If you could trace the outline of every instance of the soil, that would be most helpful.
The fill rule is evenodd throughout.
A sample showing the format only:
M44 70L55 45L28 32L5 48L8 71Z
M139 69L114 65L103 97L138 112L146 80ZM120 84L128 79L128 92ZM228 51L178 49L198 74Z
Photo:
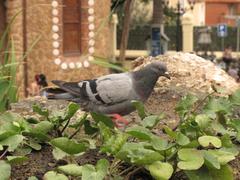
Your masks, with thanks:
M12 180L25 180L31 176L35 176L41 180L43 176L47 171L52 170L58 165L63 165L67 162L63 161L57 161L53 159L51 146L43 146L42 151L34 151L28 155L29 160L25 163L21 165L14 165L12 169ZM146 104L146 109L148 113L154 114L158 114L164 112L166 116L164 121L160 122L159 128L155 129L156 133L161 134L161 124L167 124L174 129L178 123L178 119L174 110L174 108L183 95L182 93L176 93L176 91L172 90L165 91L155 90L150 98ZM106 158L110 161L113 159L105 154L100 153L96 150L90 150L83 155L76 159L77 162L80 166L87 163L95 165L97 161L102 158ZM133 173L129 173L124 174L126 179L139 180L150 180L152 179L148 172L142 169L138 169L137 171L133 171ZM231 163L236 179L240 179L240 162L239 164L240 157L239 157ZM51 101L46 103L54 109L61 105L60 109L64 108L67 102ZM138 117L136 112L134 112L129 115L125 118L131 121L130 126L136 123L140 120ZM21 107L21 112L26 115L26 111L30 112L29 111L29 102L21 102L22 104L18 106ZM180 173L171 179L174 180L183 180L187 178L182 174ZM123 168L128 168L130 166L128 164L124 164L121 171L125 169ZM14 112L19 110L15 105Z

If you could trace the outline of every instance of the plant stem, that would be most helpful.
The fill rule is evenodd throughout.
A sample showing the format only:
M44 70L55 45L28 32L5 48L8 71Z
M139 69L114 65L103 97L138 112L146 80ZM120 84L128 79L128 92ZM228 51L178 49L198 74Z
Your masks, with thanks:
M2 159L8 151L8 148L6 148L2 154L1 153L0 159Z
M140 167L138 167L131 172L127 175L127 179L129 179L129 177L138 171L143 168L142 166Z
M137 167L133 165L128 168L124 170L120 173L119 172L119 176L121 176L125 174L125 173L130 171L134 168Z
M76 131L68 138L71 139L80 131L82 126L87 118L88 114L89 113L85 113L82 118L80 123L79 124L78 129L77 127Z
M192 113L196 112L197 110L207 99L209 97L215 93L215 91L214 91L210 93L203 98L194 108L191 112Z
M70 119L69 118L67 122L61 131L60 134L61 132L61 136L65 130L66 129L70 122L71 118Z

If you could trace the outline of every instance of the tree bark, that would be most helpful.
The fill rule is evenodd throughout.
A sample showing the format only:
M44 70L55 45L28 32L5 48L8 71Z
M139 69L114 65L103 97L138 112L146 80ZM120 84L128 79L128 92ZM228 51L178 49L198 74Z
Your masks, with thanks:
M153 13L152 20L152 24L163 24L163 6L164 0L153 0Z
M125 1L124 10L124 14L123 29L121 38L120 51L119 61L122 62L125 60L125 55L128 42L129 32L130 25L131 19L131 15L132 9L134 2L134 0L127 0Z

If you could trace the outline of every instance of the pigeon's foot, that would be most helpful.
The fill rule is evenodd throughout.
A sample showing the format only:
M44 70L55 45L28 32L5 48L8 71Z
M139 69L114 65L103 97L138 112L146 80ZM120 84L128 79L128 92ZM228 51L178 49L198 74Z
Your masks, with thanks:
M125 128L129 123L127 120L120 115L118 114L111 114L110 117L111 117L113 122L117 128L124 128L125 130Z

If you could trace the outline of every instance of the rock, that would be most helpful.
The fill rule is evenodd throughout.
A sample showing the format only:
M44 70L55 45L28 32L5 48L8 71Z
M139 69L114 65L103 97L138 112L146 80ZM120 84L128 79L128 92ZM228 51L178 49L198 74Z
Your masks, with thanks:
M138 58L133 64L134 69L137 70L143 66L151 62L160 60L166 63L172 78L170 81L162 78L160 78L156 86L167 89L175 89L178 91L187 91L199 93L207 93L212 91L212 85L216 85L221 88L225 89L225 94L230 94L240 88L240 84L238 83L230 76L224 71L216 66L215 64L208 60L206 60L196 55L188 53L176 53L172 55L164 55L153 58L154 57L142 58Z

